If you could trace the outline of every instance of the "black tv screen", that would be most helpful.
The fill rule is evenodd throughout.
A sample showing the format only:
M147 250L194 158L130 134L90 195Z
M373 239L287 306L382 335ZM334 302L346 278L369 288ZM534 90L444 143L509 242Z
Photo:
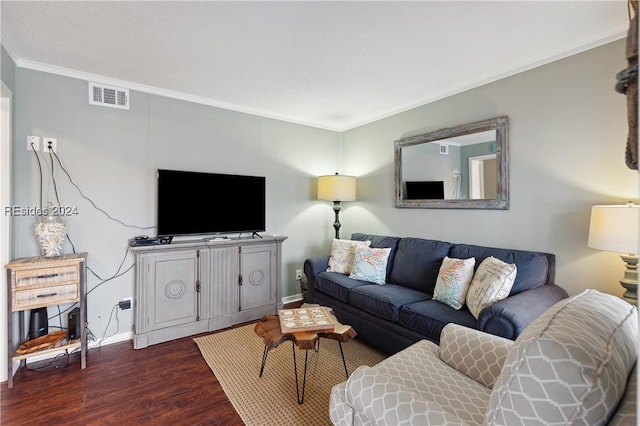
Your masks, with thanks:
M157 236L172 236L202 234L221 234L265 231L265 177L158 169L157 177Z
M444 199L444 181L406 181L406 198L411 200L432 199Z

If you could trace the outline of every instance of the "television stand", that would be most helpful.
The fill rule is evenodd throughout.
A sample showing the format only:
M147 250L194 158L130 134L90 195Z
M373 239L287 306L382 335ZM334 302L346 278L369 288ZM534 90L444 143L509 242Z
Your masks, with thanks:
M251 238L256 238L254 237L262 238L264 238L255 231L253 233L252 231L252 235Z
M201 240L175 241L171 244L131 247L135 257L135 294L134 349L196 334L208 332L259 319L265 315L277 313L277 309L282 309L282 244L288 237L281 235L265 235L260 238L229 238L208 242Z

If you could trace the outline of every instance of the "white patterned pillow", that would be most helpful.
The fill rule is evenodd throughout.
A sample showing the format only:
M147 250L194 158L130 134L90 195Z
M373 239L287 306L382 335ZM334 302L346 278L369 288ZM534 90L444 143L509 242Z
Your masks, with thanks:
M355 248L358 247L369 247L372 241L359 241L336 239L335 237L332 242L331 254L329 259L327 271L331 272L335 272L343 274L350 274L352 270L354 262Z
M354 264L353 269L349 276L349 278L380 284L386 284L386 273L388 258L392 248L380 248L356 247Z
M498 301L506 298L509 294L515 280L517 272L517 268L515 264L509 264L491 256L483 260L476 271L472 279L467 293L466 302L471 313L477 319L480 313L485 307L489 306Z
M443 303L457 310L461 309L464 305L469 285L474 275L475 258L461 259L445 257L441 265L434 290L433 299Z

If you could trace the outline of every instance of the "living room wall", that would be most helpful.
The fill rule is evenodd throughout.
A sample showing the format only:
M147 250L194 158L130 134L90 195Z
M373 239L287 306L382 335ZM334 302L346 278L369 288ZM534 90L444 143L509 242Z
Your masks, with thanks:
M624 154L627 135L626 98L614 91L616 73L626 67L624 39L546 65L344 132L343 137L343 153L346 173L358 176L358 202L346 204L342 211L344 235L361 232L420 237L475 244L549 252L557 255L556 282L572 295L589 287L620 296L624 290L617 281L623 277L623 265L619 255L587 248L587 240L591 206L598 204L622 204L628 200L638 201L638 173L625 167ZM510 210L482 210L395 209L394 201L393 141L405 137L501 115L509 115Z
M19 206L39 206L40 177L38 163L32 151L26 151L26 135L57 137L58 156L75 183L91 202L83 197L50 154L40 153L44 179L43 200L56 202L57 193L62 205L77 206L78 214L64 219L76 252L88 252L88 265L101 279L89 272L88 318L91 331L100 339L117 334L111 341L126 337L131 331L134 310L119 312L117 321L112 310L119 300L134 295L134 271L130 271L120 277L101 284L102 280L128 268L133 262L133 255L127 252L128 239L141 234L154 236L156 219L156 170L160 168L267 176L267 233L288 235L283 245L283 294L287 296L300 294L299 284L295 280L295 269L301 269L304 257L324 251L332 236L333 211L330 203L315 201L315 177L340 171L340 135L334 132L135 91L130 92L131 110L124 110L88 105L88 81L17 67L16 72L16 117L13 170L14 177L13 204ZM15 257L39 255L39 250L34 234L35 217L31 216L13 218L13 247ZM216 198L216 188L196 188L202 197ZM223 199L219 199L219 209L229 208ZM54 164L55 187L51 176L51 160ZM92 202L108 213L115 221L93 206ZM64 252L72 252L72 245L67 241ZM193 211L193 215L207 215L202 211ZM186 210L193 207L175 205Z

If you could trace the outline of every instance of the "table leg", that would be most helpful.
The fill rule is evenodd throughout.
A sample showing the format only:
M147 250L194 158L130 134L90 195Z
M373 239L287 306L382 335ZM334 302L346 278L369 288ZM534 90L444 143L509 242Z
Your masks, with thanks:
M264 368L265 367L268 353L268 348L265 344L265 347L263 353L262 361L260 371L259 377L261 378L263 374Z
M297 369L296 350L295 344L292 340L293 361L294 365L294 372L296 384L296 391L298 404L302 404L304 401L306 382L307 363L308 355L308 350L305 350L305 356L303 378L301 395L299 388L299 382Z
M349 375L348 372L346 362L343 351L342 345L340 341L338 341L339 346L341 354L346 377L348 380Z

